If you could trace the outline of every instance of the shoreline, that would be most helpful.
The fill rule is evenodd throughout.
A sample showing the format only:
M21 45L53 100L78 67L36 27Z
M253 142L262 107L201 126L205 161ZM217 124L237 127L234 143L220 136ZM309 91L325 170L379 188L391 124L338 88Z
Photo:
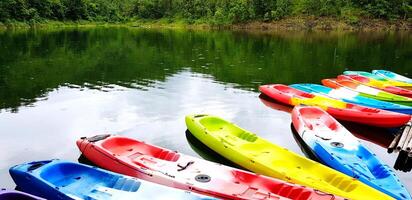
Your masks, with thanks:
M25 22L14 22L6 24L0 22L0 30L31 29L45 29L66 28L89 27L114 27L149 28L191 29L214 30L231 30L254 31L266 32L277 31L332 31L347 32L366 31L364 32L380 31L384 32L389 31L412 31L412 22L405 20L390 21L379 19L361 19L355 23L349 23L345 20L329 17L322 17L306 16L304 17L291 17L275 21L266 22L260 21L254 21L237 24L229 24L217 25L200 21L192 23L188 23L186 20L172 19L146 20L139 20L123 22L104 22L82 21L68 21L64 22L60 21L47 21L32 23L32 24Z

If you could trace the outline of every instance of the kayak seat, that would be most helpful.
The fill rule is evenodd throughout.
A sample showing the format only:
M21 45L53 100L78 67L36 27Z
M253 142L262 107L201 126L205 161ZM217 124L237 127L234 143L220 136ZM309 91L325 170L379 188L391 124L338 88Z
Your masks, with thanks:
M104 148L110 152L118 156L137 157L140 155L147 155L163 160L170 161L174 162L178 160L180 156L178 153L154 146L146 144L146 143L131 139L122 137L113 137L105 140L101 145Z
M85 166L79 165L72 163L60 163L62 164L53 165L46 168L41 171L40 177L50 184L56 187L57 189L69 194L69 195L80 196L85 199L93 199L93 194L99 196L108 196L104 193L110 189L123 190L121 191L133 192L137 191L140 185L140 183L132 179L124 180L123 181L124 177L120 176L109 175L102 171L96 170ZM101 179L105 179L107 181L102 182ZM86 196L91 195L90 198Z
M212 117L204 117L199 121L206 129L206 131L210 131L212 132L219 131L225 129L228 125L228 123L220 119L219 119Z
M308 108L303 108L300 110L304 123L308 129L316 131L326 131L331 130L335 131L339 128L337 124L332 118L325 114L325 111L320 110L318 109L314 109L310 107L306 107Z
M217 135L227 135L223 138L226 140L228 139L231 141L227 141L233 144L236 140L237 137L238 138L248 142L253 142L257 140L257 136L254 134L243 130L221 119L216 118L212 117L204 117L199 121L207 130L208 131L212 132ZM236 138L233 138L229 136L235 136Z

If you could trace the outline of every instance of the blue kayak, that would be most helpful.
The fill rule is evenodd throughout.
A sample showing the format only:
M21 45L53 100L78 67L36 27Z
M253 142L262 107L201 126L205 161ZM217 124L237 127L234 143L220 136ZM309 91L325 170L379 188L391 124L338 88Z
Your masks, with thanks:
M338 99L342 100L346 102L360 105L370 107L401 113L408 114L412 114L412 107L388 102L382 101L361 96L358 92L343 87L336 89L334 89L320 85L316 84L294 84L289 86L299 90L310 93L322 94L332 98Z
M412 84L412 79L407 77L390 71L384 70L373 70L372 72L373 74L382 76L386 78L394 80L403 82L410 83Z
M297 106L292 110L292 122L297 132L304 142L322 163L324 163L334 169L353 177L370 186L397 199L408 200L412 199L410 194L391 168L379 160L375 154L373 153L335 119L319 107Z
M48 199L100 199L148 199L153 200L174 199L191 200L216 199L193 194L186 191L176 189L152 183L139 180L128 176L122 175L98 168L76 163L57 160L50 160L46 161L41 161L18 165L10 168L10 174L16 184L22 191Z

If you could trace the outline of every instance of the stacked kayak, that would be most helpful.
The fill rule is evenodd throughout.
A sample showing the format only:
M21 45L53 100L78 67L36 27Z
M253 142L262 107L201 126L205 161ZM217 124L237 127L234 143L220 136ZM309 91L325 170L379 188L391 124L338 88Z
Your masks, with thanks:
M358 75L363 76L377 80L390 85L404 88L408 89L412 89L412 83L409 83L386 78L383 76L378 75L367 72L361 71L346 71L342 73L345 75Z
M298 90L288 86L279 84L275 84L271 85L264 85L259 87L260 91L270 97L282 103L294 106L299 105L311 105L320 107L336 118L341 120L359 123L369 125L383 127L398 127L403 125L411 119L411 116L399 113L356 105L327 97L328 96L317 94L313 94Z
M363 76L357 75L341 75L337 77L339 79L348 80L366 85L372 87L394 94L403 96L412 98L412 90L410 90L394 86L390 85L387 84L380 81Z
M392 199L392 198L362 183L354 178L337 171L289 151L266 140L261 138L254 134L218 117L206 115L191 115L186 117L186 124L190 132L198 139L207 146L216 152L233 162L245 168L257 173L300 184L351 199Z
M374 99L368 98L362 96L357 92L344 87L338 88L339 89L334 89L320 85L316 84L294 84L289 86L308 93L318 94L322 94L332 98L339 99L347 102L364 106L370 107L396 112L407 114L412 114L412 107L387 102Z
M0 199L3 200L45 200L45 199L38 197L22 192L14 190L12 190L0 189Z
M393 103L409 106L412 106L412 98L397 95L390 93L374 88L355 82L349 80L337 79L323 79L322 82L323 85L336 89L343 87L345 87L358 92L363 96Z
M216 197L226 199L260 199L264 200L275 199L341 199L333 195L324 193L298 185L263 176L200 159L182 154L126 137L110 135L102 135L89 138L83 138L77 141L77 144L84 156L99 166L120 173L136 177L168 186L191 191Z
M199 196L183 191L147 182L143 182L134 178L118 174L86 165L76 163L57 160L47 160L18 165L10 169L10 174L16 184L22 191L48 199L119 199L151 199L155 200L170 199L194 200L209 199L213 198Z
M320 161L337 170L348 175L356 178L366 184L397 199L412 199L410 195L390 167L380 161L371 151L358 141L355 137L330 115L321 109L317 107L296 106L292 112L292 121L295 128L302 139L317 157Z
M412 84L412 79L407 77L390 71L384 70L373 70L372 73L376 75L382 76L388 79L398 81L407 83Z

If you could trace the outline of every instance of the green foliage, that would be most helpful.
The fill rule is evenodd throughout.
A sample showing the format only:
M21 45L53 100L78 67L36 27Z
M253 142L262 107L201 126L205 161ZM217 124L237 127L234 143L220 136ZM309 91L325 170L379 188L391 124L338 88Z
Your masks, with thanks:
M273 9L270 13L270 15L271 19L278 20L285 17L285 16L289 15L292 11L292 4L291 0L277 0L276 3L275 9Z
M43 20L74 21L81 20L114 22L127 20L132 18L153 19L167 18L171 19L175 18L179 19L183 19L190 22L201 21L209 22L217 24L236 23L240 23L252 20L261 20L265 21L278 20L287 16L298 15L331 16L346 19L355 23L360 17L370 17L386 19L410 19L412 15L412 4L410 0L0 0L0 22L16 21L27 22L33 22Z
M134 12L139 16L143 18L147 18L156 19L161 18L164 16L165 10L164 6L161 1L163 0L137 0L135 6Z
M406 18L410 18L412 13L411 12L412 10L411 5L412 7L412 2L409 0L357 0L353 0L353 3L358 6L365 10L367 13L373 16L378 18L391 19Z
M228 16L230 20L234 23L244 22L249 20L253 19L255 15L254 10L253 8L249 6L251 2L249 1L251 0L239 0L237 1L231 1L230 6L228 13Z

